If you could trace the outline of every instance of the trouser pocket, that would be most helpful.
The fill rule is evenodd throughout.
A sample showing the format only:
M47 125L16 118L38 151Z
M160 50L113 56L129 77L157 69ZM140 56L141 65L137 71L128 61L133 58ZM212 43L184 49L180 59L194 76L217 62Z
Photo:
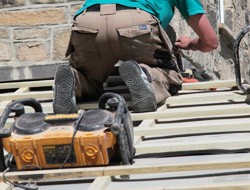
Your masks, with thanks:
M74 26L72 29L71 33L71 37L69 47L73 47L73 50L70 50L72 51L67 53L71 54L73 62L71 63L74 68L74 66L76 67L87 60L90 60L95 59L100 57L100 53L98 49L98 45L97 44L96 39L98 32L98 30L97 29L93 29L81 26Z
M154 50L155 52L156 47L151 27L149 24L142 24L138 25L130 26L119 28L117 30L119 36L119 40L123 51L124 59L131 59L148 64L149 60L152 60L153 56L152 57Z

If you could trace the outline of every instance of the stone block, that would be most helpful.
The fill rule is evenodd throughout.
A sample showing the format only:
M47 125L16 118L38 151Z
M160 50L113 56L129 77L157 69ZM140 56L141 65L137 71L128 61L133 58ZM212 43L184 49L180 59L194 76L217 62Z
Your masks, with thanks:
M54 76L57 66L56 64L49 64L47 65L37 65L31 66L29 67L32 77L32 79L43 79L54 78Z
M15 0L15 6L24 6L25 4L25 0Z
M10 61L11 59L11 51L10 44L7 42L1 42L0 40L0 61Z
M15 75L14 78L19 80L24 79L26 78L25 73L25 67L19 67L15 69L15 73L16 77Z
M1 0L0 3L0 7L6 8L20 6L24 6L25 4L25 0Z
M0 72L0 79L1 83L3 81L8 81L13 80L12 76L13 76L12 72L13 74L13 68L8 66L6 67L1 67Z
M47 39L49 36L49 32L50 32L48 28L18 28L13 31L14 35L14 39L16 40L33 39L40 39L38 38Z
M32 4L48 4L59 3L63 3L66 1L64 0L31 0Z
M8 29L4 28L0 28L0 38L3 39L8 39L9 38L9 34Z
M53 52L54 58L52 59L57 60L61 60L65 58L65 54L67 49L70 37L71 27L68 27L64 28L59 28L54 30L54 48Z
M8 11L0 13L0 26L24 26L43 25L47 25L64 24L67 22L66 9L67 8L48 8L46 9L36 9L32 11L31 10L17 11Z
M31 42L29 43L21 43L17 44L17 49L16 51L17 55L17 59L22 62L26 61L31 62L45 61L49 59L49 51L46 44L41 42Z

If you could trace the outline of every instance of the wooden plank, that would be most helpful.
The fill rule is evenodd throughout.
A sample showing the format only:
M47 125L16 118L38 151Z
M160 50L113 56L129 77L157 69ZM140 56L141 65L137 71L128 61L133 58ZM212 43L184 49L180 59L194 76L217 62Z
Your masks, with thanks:
M17 89L13 94L12 92L12 96L14 94L20 94L25 92L29 92L29 87L24 87ZM11 102L13 100L6 100L8 101L4 101L0 102L0 108L5 108L7 104Z
M138 127L136 127L136 129L140 129L149 128L153 127L155 124L155 120L151 119L149 120L144 120L140 123Z
M138 125L140 126L134 127L134 129L136 128L140 129L138 128L142 129L146 128L150 128L155 125L155 120L144 120ZM143 137L142 135L138 136L135 134L134 135L134 145L139 144L142 142L143 138ZM160 110L164 108L162 108L162 107L158 109Z
M248 168L250 163L249 156L248 152L247 154L242 154L218 155L214 156L205 155L207 156L187 157L163 158L151 159L144 162L132 165L126 166L114 166L106 167L104 171L104 175L107 176L123 175L138 174L161 173L167 172L188 171L208 170L215 169L231 169Z
M160 139L153 140L147 141L143 141L142 143L135 145L137 155L138 154L146 154L163 153L186 152L198 151L221 150L230 150L232 151L246 149L250 149L250 133L234 134L213 135L189 136L180 138Z
M12 93L0 94L0 101L15 100L24 98L28 98L43 99L49 99L47 98L52 99L53 97L53 92L51 91L38 91L34 92L26 92L28 93L24 92L19 94Z
M249 113L250 113L250 106L246 104L239 104L233 105L229 104L231 105L211 106L206 106L192 107L192 109L188 108L184 108L168 109L166 111L156 112L136 113L131 114L133 122L134 121L140 121L146 119L162 119L166 120L181 119L195 119L200 118L217 117L226 116L239 115L245 115Z
M102 177L97 177L88 189L89 190L103 190L105 189L110 185L111 181L111 177L109 176L106 176Z
M48 181L52 180L67 179L90 177L98 177L103 176L104 172L103 172L105 167L82 167L84 168L79 168L61 169L41 170L31 171L27 171L9 172L4 175L10 180L13 181L21 181L19 180L23 179L31 178L36 179L36 181L44 181L48 180ZM4 181L3 180L3 175L4 174L0 173L0 182Z
M116 179L110 184L106 190L125 190L129 189L134 190L161 190L165 189L172 190L249 190L250 186L250 174L241 170L233 171L223 171L224 175L216 169L211 171L207 171L196 173L198 172L189 172L189 174L186 172L179 172L179 175L149 175L148 174L146 178L145 175L136 177L130 175L130 180L122 180Z
M197 89L198 90L202 89L219 88L231 88L237 86L235 80L217 80L213 81L202 82L192 83L184 83L182 89L183 90L193 90Z
M225 120L206 121L192 122L186 122L171 124L172 123L163 124L165 123L158 124L153 127L144 128L140 127L135 127L134 130L134 134L137 136L158 136L162 135L166 136L170 136L194 134L214 133L231 132L238 132L242 131L249 132L250 130L250 119L248 118L243 118L239 119L229 119L225 121Z
M18 89L13 93L16 94L21 94L25 92L29 92L30 88L28 87L22 87Z
M11 190L12 189L11 185L9 185L3 182L0 182L0 190Z
M142 129L146 128L150 128L155 125L155 120L144 120L138 125L140 126L134 127L134 131L136 127L138 130L139 128ZM137 134L134 134L134 145L139 144L141 143L143 139L143 135L138 134L140 135L138 137Z
M171 106L181 106L202 104L215 103L223 103L242 102L249 102L250 100L250 95L248 94L244 94L243 92L239 91L219 92L211 91L211 92L195 94L182 95L170 97L165 101L166 105Z
M29 92L29 87L23 87L18 89L12 94L14 94L19 95L25 92ZM7 100L5 101L1 101L0 104L0 113L2 114L3 109L7 108L5 107L13 100Z
M100 108L98 106L98 102L97 101L95 102L91 102L77 103L78 110L79 109L84 109L82 110L91 109Z
M192 171L208 170L231 169L235 169L248 168L250 163L250 154L248 153L240 154L212 155L198 156L175 157L173 158L153 158L149 160L143 161L137 161L132 165L115 166L99 167L91 167L64 169L44 170L32 171L10 172L6 173L7 178L12 181L17 181L21 179L18 177L32 177L36 176L36 181L67 179L89 177L94 177L124 175L141 174L160 173L169 172ZM2 173L0 176L0 183L2 180ZM40 178L37 177L40 175Z
M18 82L12 82L4 83L0 83L0 89L10 89L14 88L31 87L48 87L53 86L54 80L40 80L38 81L34 81Z

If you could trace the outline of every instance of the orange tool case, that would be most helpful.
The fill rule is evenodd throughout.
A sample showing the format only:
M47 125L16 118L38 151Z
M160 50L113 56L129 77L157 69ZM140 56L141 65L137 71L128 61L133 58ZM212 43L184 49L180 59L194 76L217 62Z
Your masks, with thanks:
M5 129L0 122L0 134L2 146L7 152L13 155L16 166L18 170L33 168L37 169L46 168L78 167L81 166L91 166L108 165L111 159L117 154L123 164L131 164L135 153L133 145L133 128L130 116L126 106L125 101L121 96L113 93L106 93L99 99L99 109L87 110L82 110L77 114L46 114L42 113L40 103L33 99L26 99L11 103L3 114L7 115L11 112L15 112L18 116L10 129ZM36 113L24 113L23 108L27 104L35 109ZM5 165L6 161L2 160L0 164L0 169L3 170L8 166ZM2 116L2 124L7 117Z

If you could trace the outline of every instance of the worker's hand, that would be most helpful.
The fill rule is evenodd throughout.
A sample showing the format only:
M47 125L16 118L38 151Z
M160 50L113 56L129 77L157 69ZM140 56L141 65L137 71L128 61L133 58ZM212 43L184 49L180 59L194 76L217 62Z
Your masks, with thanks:
M179 49L184 49L186 50L193 49L191 48L192 40L194 40L188 37L183 36L181 37L175 42L175 46L181 48Z

